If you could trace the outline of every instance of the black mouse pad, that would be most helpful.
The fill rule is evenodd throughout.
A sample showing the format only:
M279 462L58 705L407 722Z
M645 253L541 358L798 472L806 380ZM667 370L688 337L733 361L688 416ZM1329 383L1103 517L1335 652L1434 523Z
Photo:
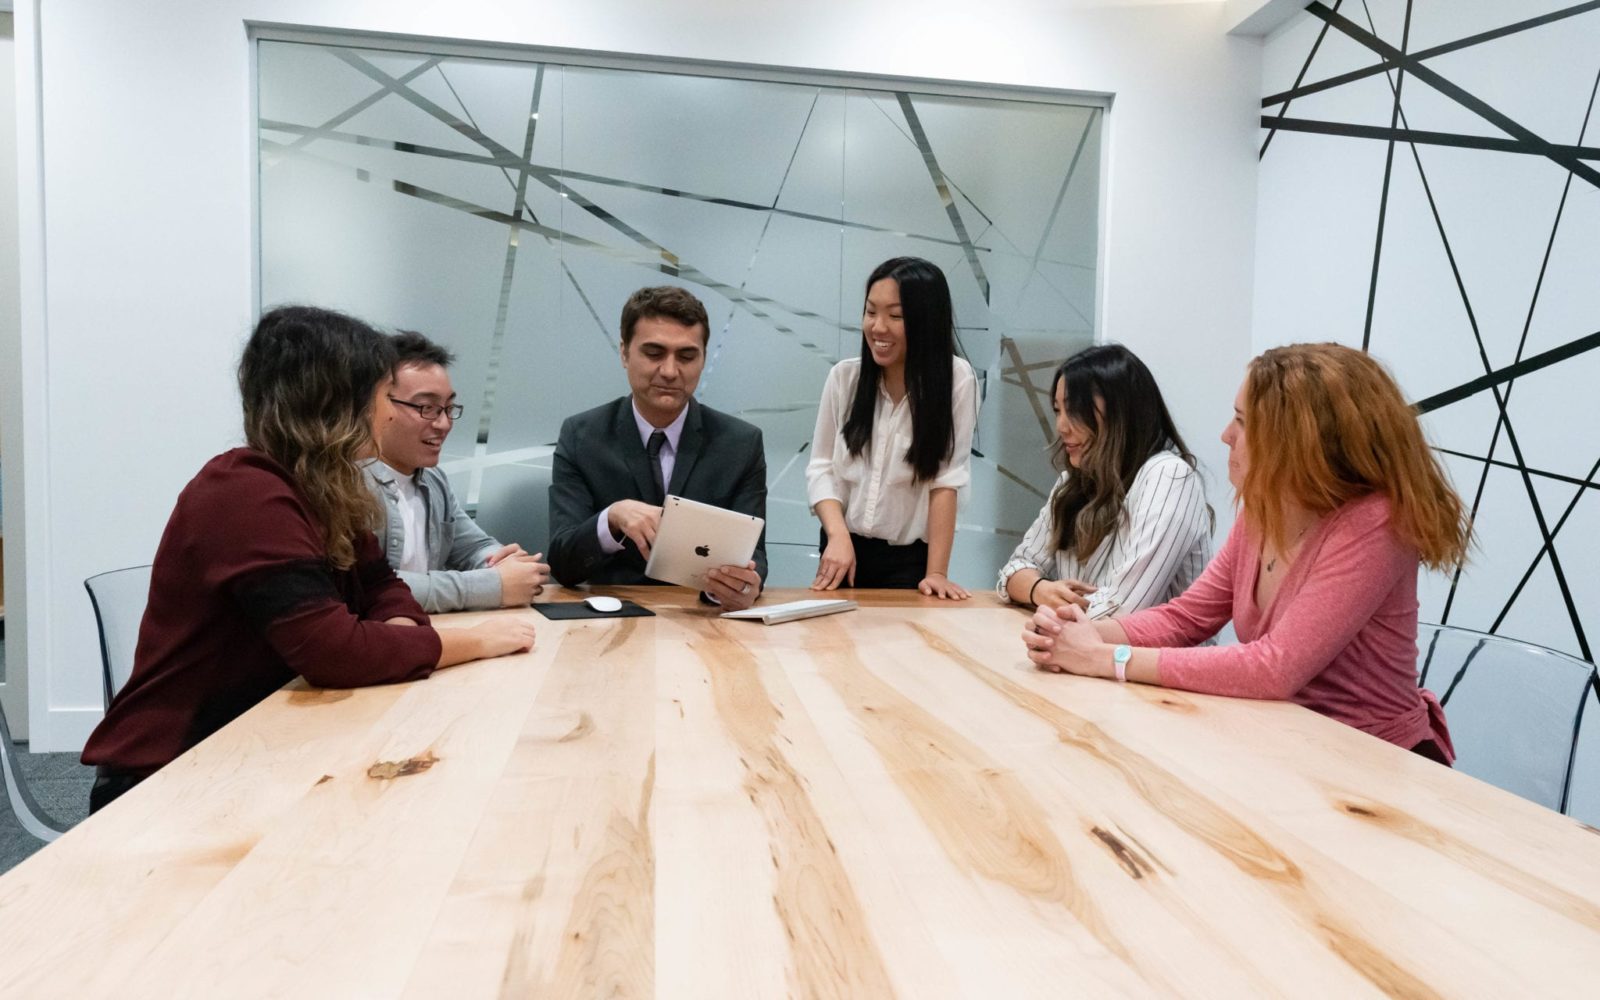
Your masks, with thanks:
M537 611L547 618L553 620L600 619L655 616L654 612L631 601L623 600L621 609L614 612L602 612L594 610L581 601L537 603L531 606Z

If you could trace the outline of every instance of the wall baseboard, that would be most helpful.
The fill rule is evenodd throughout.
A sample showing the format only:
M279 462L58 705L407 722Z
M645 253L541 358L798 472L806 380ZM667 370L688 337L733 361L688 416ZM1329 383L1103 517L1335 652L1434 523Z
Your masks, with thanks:
M98 706L77 708L49 708L43 725L34 727L29 744L29 752L80 752L94 729L104 716L104 710Z

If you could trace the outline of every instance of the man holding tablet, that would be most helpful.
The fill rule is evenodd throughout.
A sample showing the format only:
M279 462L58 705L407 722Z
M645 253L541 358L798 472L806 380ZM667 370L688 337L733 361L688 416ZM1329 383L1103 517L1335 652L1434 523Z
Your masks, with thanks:
M641 289L630 297L622 312L620 357L630 385L630 394L564 420L551 467L549 560L553 576L562 584L649 584L644 568L661 521L663 501L669 494L765 519L766 471L761 431L751 424L698 403L692 398L704 366L710 326L704 304L683 288L665 286ZM759 595L768 569L762 533L749 564L717 566L706 575L705 595L733 611L751 606Z

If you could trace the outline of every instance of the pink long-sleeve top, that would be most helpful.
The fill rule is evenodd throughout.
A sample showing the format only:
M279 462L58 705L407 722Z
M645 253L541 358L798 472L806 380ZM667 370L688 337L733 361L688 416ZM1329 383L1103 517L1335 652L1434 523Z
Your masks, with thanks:
M1396 537L1389 524L1390 504L1382 494L1372 494L1349 503L1324 518L1310 533L1268 607L1257 608L1254 594L1260 568L1261 538L1241 516L1220 552L1198 579L1178 599L1119 619L1133 646L1160 647L1158 670L1163 686L1227 696L1291 701L1407 749L1431 737L1448 760L1455 758L1442 710L1433 693L1417 687L1418 554ZM1239 644L1199 648L1197 644L1215 635L1231 617Z

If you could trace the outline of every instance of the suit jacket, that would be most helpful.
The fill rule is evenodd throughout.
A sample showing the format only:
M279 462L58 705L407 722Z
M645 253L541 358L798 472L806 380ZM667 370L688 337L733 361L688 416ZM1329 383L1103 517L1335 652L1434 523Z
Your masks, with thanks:
M566 586L585 582L620 585L658 583L644 575L646 561L630 539L622 551L608 554L602 550L596 533L599 512L619 500L645 500L653 495L653 478L628 395L564 420L554 456L549 496L551 536L547 553L554 579ZM749 423L698 403L691 397L667 493L766 519L766 468L761 430ZM764 583L768 572L764 530L752 558Z

